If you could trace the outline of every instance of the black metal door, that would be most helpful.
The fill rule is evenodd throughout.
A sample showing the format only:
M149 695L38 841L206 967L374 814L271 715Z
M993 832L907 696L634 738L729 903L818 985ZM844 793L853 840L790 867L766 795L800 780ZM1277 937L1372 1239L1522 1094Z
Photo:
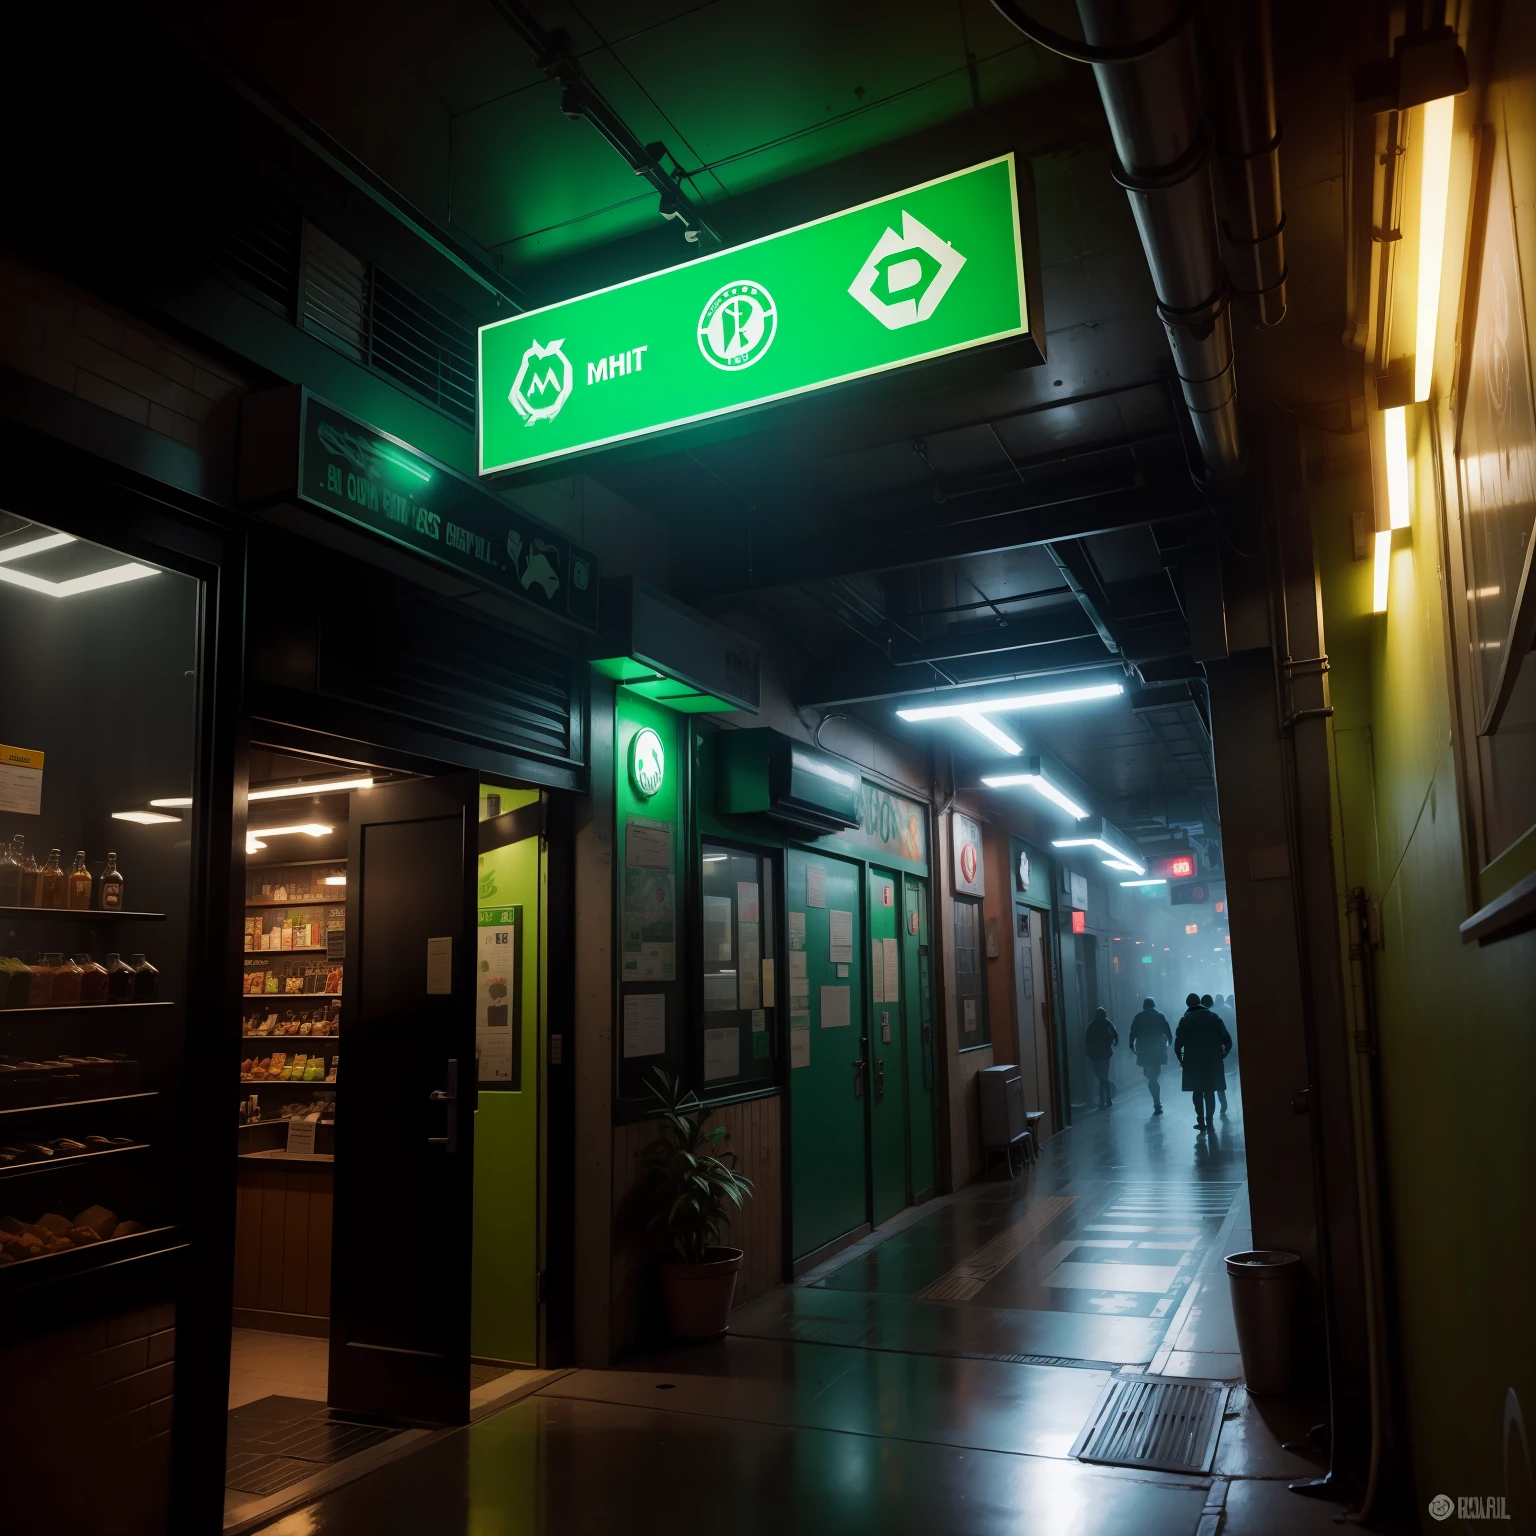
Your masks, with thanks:
M329 1401L350 1412L428 1423L465 1423L469 1413L473 1187L475 894L478 784L470 775L455 775L356 794L351 807L341 1049L348 1066L338 1071Z

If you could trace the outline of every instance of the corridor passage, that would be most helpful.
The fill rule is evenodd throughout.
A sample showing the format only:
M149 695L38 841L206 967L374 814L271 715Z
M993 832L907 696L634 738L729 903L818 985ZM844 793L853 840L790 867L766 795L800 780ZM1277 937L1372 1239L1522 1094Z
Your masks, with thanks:
M1241 1109L1236 1090L1214 1136L1196 1136L1185 1096L1170 1092L1164 1116L1152 1118L1145 1091L1124 1085L1112 1110L1080 1112L1076 1126L1048 1142L1038 1165L1009 1182L1004 1173L896 1220L802 1279L737 1310L729 1339L601 1370L577 1370L502 1412L349 1485L270 1528L287 1536L327 1533L633 1533L700 1525L738 1533L1048 1533L1052 1536L1195 1536L1203 1516L1224 1508L1229 1533L1332 1531L1338 1508L1288 1493L1284 1478L1314 1475L1318 1465L1279 1448L1309 1422L1308 1405L1292 1405L1287 1421L1266 1423L1238 1385L1229 1395L1211 1475L1171 1474L1084 1464L1069 1455L1105 1384L1122 1372L1240 1381L1222 1254L1249 1246Z

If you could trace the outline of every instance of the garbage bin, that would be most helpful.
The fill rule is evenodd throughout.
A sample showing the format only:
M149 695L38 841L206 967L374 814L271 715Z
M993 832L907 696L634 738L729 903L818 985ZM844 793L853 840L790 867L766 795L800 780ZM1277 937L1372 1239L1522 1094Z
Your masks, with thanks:
M1288 1391L1296 1379L1297 1313L1300 1260L1297 1254L1278 1251L1247 1251L1225 1257L1247 1389L1258 1396Z

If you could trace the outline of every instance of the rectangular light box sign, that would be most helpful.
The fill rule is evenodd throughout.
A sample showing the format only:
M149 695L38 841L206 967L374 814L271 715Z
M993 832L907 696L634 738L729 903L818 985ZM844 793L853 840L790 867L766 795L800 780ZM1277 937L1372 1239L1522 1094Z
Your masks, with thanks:
M896 194L712 255L480 328L478 371L478 467L481 475L522 468L725 416L908 365L1030 334L1015 162L1011 153Z

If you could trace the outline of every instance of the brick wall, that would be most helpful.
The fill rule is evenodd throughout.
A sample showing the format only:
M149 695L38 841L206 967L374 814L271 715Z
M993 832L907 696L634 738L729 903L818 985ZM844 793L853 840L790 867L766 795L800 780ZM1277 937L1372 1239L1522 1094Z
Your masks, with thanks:
M0 1512L0 1529L89 1533L93 1536L159 1536L166 1528L170 1482L175 1331L172 1305L138 1308L47 1332L0 1349Z
M232 462L235 450L238 396L250 385L227 365L157 331L94 296L7 253L0 253L0 365L52 386L178 442L207 458Z

